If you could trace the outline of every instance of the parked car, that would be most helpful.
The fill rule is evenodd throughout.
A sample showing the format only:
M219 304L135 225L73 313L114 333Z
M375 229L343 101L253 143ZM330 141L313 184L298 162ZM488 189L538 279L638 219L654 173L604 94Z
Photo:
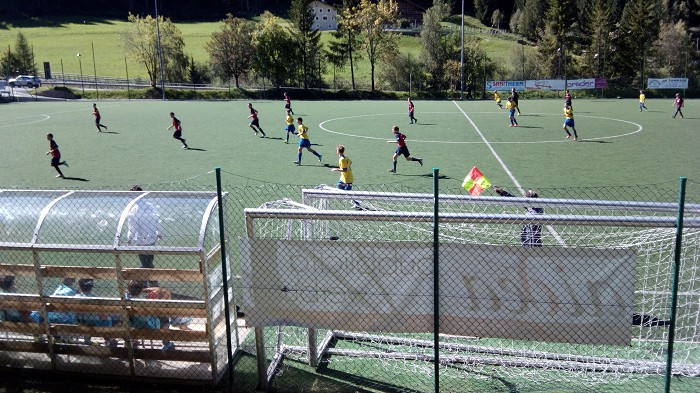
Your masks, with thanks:
M41 85L41 81L38 77L32 76L21 75L14 78L8 79L8 85L11 87L29 87L27 88L40 87Z

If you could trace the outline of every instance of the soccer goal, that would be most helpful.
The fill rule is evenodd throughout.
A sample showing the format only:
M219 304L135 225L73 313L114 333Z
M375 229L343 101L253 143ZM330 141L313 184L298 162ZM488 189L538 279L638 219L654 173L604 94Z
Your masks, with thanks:
M440 376L444 387L462 391L467 382L471 391L485 391L500 383L526 390L533 388L604 389L622 384L629 387L662 386L668 358L671 293L674 260L676 204L621 201L479 197L440 194L438 227L441 256L440 303ZM346 192L323 186L302 191L301 203L285 200L271 202L257 209L245 209L248 237L243 241L244 263L249 268L244 305L255 322L274 330L267 333L271 362L269 377L284 359L318 365L401 391L429 391L435 352L430 314L432 276L424 265L429 256L424 246L432 243L434 195L422 194L354 191ZM697 385L700 368L700 205L686 205L673 356L673 375L689 377ZM537 247L524 247L522 232L536 228L542 238ZM264 296L284 305L284 310L260 308ZM273 269L254 272L256 255ZM264 283L274 290L255 293ZM533 206L544 210L538 215L528 213Z

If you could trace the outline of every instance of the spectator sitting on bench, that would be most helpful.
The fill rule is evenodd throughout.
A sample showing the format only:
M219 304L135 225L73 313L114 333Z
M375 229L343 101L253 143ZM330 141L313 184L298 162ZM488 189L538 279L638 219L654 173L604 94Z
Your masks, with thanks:
M77 291L74 287L76 279L74 278L67 277L62 279L62 281L50 296L76 296ZM77 321L75 313L61 312L48 312L49 322L57 324L69 324L76 325ZM33 311L30 316L34 321L40 323L44 321L39 311Z
M146 288L144 281L131 280L128 284L128 290L126 296L127 299L172 299L171 291L158 287L152 287ZM161 318L154 316L130 316L130 325L135 328L142 329L152 329L157 330L169 327L168 318ZM175 348L174 344L168 340L162 340L163 345L161 349L166 350L170 350Z
M106 327L110 327L113 325L111 316L107 315L101 315L90 313L78 313L76 317L79 324L87 326ZM79 292L74 296L79 297L96 297L92 292L94 285L94 279L84 278L78 281ZM83 337L85 345L92 345L91 337ZM111 339L105 338L106 345L112 345Z
M25 310L9 309L5 310L0 310L0 321L15 322L26 322L30 321L29 314L30 316L30 312ZM14 284L15 276L13 275L8 275L0 277L0 293L5 293L10 294L17 293L17 290Z

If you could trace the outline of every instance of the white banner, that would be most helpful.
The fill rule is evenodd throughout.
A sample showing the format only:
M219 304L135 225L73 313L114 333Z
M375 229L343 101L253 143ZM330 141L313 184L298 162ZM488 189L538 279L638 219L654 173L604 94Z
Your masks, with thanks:
M565 80L526 80L526 90L565 90Z
M688 78L664 78L660 79L656 78L648 78L647 89L688 89Z
M595 78L590 78L586 79L567 80L567 89L573 90L582 89L596 89L596 82Z
M486 81L486 90L488 91L501 90L505 90L509 91L514 88L518 91L525 91L525 81Z
M633 251L542 247L530 248L503 246L440 244L441 333L457 335L592 344L629 345L632 320L636 257ZM370 332L431 333L433 320L433 251L431 243L387 243L324 241L294 241L263 239L241 239L243 277L243 305L248 324L255 327L282 325Z

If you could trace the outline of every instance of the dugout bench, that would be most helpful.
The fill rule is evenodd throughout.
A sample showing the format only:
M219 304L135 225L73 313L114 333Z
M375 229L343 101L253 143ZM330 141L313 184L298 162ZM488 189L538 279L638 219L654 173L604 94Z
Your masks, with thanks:
M16 286L0 292L0 310L14 310L0 321L0 367L61 371L204 384L216 384L222 378L231 355L227 350L227 337L231 337L233 349L238 347L237 325L235 319L229 322L227 334L218 218L216 193L187 193L32 191L0 191L0 207L10 215L34 217L35 221L20 219L7 241L0 241L0 277L13 276ZM125 244L129 212L138 203L148 203L158 207L158 221L162 223L164 238L171 237L171 244L143 246ZM171 298L131 298L125 294L130 281L153 282L173 293ZM94 283L93 295L88 297L52 295L66 277L74 278L77 291L78 279L91 279ZM160 328L137 326L132 322L139 318L154 318L163 324ZM155 268L139 267L139 254L155 254ZM109 323L88 324L81 322L81 315ZM70 225L58 225L53 219L68 215ZM103 230L98 233L91 229L95 221ZM51 317L56 315L69 316L69 322ZM164 340L175 347L163 348Z

